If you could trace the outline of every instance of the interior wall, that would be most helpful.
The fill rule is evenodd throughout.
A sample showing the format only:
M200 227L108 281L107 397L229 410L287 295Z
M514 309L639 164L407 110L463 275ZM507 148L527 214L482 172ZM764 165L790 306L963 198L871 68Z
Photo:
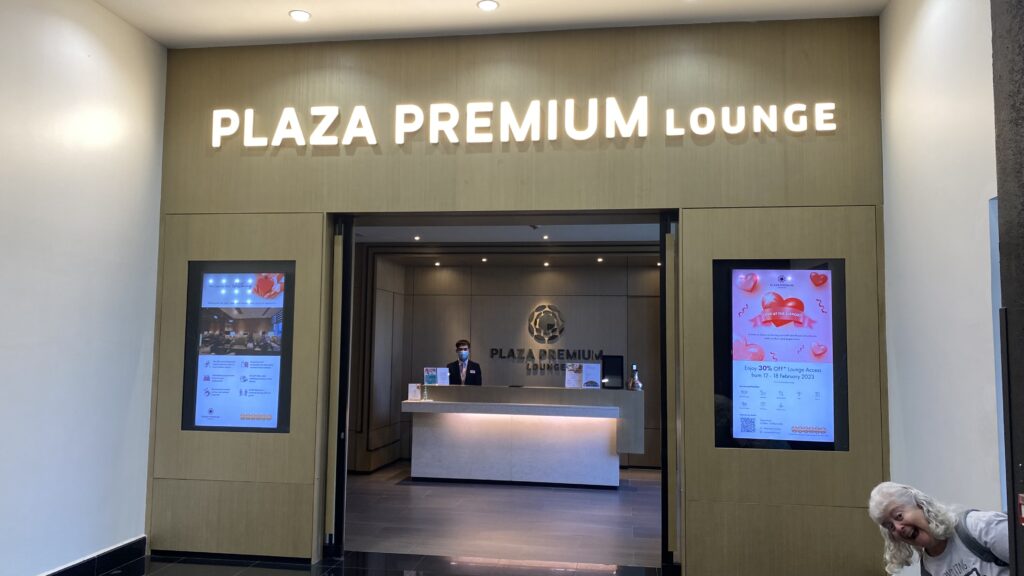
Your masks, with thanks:
M371 329L357 332L364 335L371 345L361 349L369 359L364 368L358 370L350 396L349 457L349 470L369 472L401 458L403 441L401 403L406 397L404 365L409 344L406 334L407 316L406 267L384 259L378 259L374 262L372 287L372 315L361 324Z
M881 18L886 303L888 373L892 479L917 486L943 500L980 508L1001 508L996 401L995 348L993 340L988 201L996 192L990 3L965 0L900 0L891 2Z
M5 397L0 404L0 437L4 438L0 498L0 574L18 576L47 572L144 534L155 307L166 51L162 47L91 0L7 0L0 3L0 66L5 79L0 94L0 194L0 243L6 274L2 292L5 305L4 328L0 333L0 372Z
M519 267L474 266L412 267L380 256L374 263L372 315L360 324L373 329L366 336L373 346L362 350L367 360L350 397L351 414L358 415L350 420L350 470L368 472L411 455L411 419L401 413L401 402L407 397L407 383L422 381L423 367L442 366L454 360L454 341L463 337L475 342L471 359L481 364L485 386L517 386L564 387L564 370L526 373L526 362L490 356L490 348L556 349L584 349L624 355L626 363L638 361L645 386L644 454L623 454L623 465L656 467L661 466L659 269L648 265L530 269ZM527 331L528 314L540 303L557 304L566 319L567 330L559 342L544 346L532 340Z

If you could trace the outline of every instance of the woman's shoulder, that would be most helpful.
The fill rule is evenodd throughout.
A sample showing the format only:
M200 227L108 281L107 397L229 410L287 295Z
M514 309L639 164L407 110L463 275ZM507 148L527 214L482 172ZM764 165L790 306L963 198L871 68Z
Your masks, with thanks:
M994 511L969 511L964 519L964 527L970 535L983 547L1005 562L1009 561L1009 550L1008 519L1006 513Z
M1007 516L1004 512L973 510L966 513L965 522L965 526L972 534L979 535L985 532L996 528L1005 527L1007 523Z

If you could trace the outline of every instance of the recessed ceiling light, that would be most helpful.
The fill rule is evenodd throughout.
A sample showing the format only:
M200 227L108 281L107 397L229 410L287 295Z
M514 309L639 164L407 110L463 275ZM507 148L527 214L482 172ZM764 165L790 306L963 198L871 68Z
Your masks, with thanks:
M418 235L413 237L414 241L418 241L422 238Z
M599 257L596 259L598 263L600 263L604 261L603 257Z
M309 12L302 10L289 10L289 15L294 21L299 22L306 22L311 19L311 15Z
M434 263L435 268L436 267L438 267L442 264L439 262L440 261Z
M549 238L549 236L547 235L543 235L543 240L548 240Z
M499 3L495 0L481 0L476 3L478 7L481 11L488 12L492 12L498 9Z
M550 265L550 263L549 262L545 262L543 263L544 267L549 267Z
M489 260L485 257L483 257L482 259L481 257L481 262L486 262Z

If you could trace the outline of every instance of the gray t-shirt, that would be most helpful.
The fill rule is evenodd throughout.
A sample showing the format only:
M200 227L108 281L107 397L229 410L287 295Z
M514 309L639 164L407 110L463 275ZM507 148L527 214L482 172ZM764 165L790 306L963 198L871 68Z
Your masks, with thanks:
M932 576L1010 576L1009 568L982 561L970 551L955 534L948 541L947 547L941 555L934 557L922 553L922 561L924 566ZM979 543L989 549L999 558L1007 562L1009 558L1008 523L1006 514L1000 512L974 511L966 516L966 527Z

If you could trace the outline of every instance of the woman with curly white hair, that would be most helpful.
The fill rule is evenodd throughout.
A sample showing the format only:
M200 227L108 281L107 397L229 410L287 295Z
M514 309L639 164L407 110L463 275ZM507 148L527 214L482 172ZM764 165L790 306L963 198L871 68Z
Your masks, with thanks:
M890 482L882 482L871 491L868 514L879 526L885 545L884 557L888 574L895 574L912 563L915 550L920 554L922 576L1009 576L1009 545L1007 516L1000 512L985 512L973 510L956 510L909 486Z

